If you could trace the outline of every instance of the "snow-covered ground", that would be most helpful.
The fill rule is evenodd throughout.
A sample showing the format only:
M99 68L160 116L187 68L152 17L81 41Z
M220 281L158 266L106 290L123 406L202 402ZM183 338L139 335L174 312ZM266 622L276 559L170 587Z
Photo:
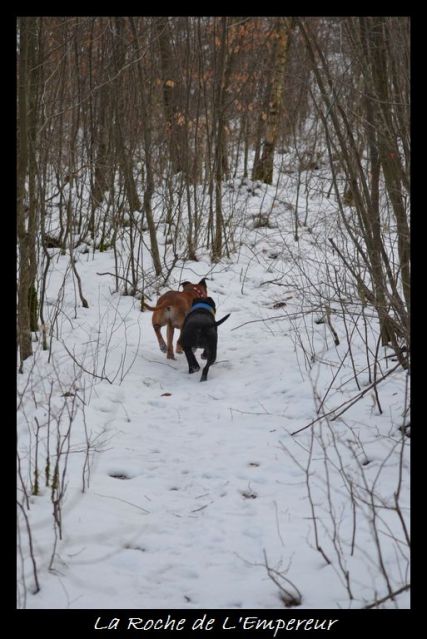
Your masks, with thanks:
M18 446L22 479L28 487L34 480L34 459L38 457L39 495L28 495L30 521L40 589L36 595L25 525L21 519L18 543L18 606L29 608L256 608L271 609L284 607L280 584L292 593L301 592L301 608L359 608L388 594L387 576L394 591L408 581L408 555L398 513L392 510L398 487L403 516L409 518L409 439L401 435L406 374L399 368L379 385L380 415L372 390L336 421L323 420L293 435L316 418L318 404L331 384L322 409L327 413L358 394L349 357L340 365L348 349L344 322L336 305L333 323L341 342L335 347L332 332L305 294L301 277L301 264L322 287L322 272L332 265L316 253L317 229L322 227L325 239L334 219L310 216L311 230L300 228L300 243L293 242L293 214L281 202L274 209L264 200L264 208L271 211L270 226L253 228L253 217L264 193L259 192L241 220L240 245L231 257L213 265L201 250L198 262L178 262L172 273L170 288L178 288L179 281L208 277L208 291L217 303L217 319L230 312L232 316L219 328L218 357L206 383L199 383L200 373L189 375L184 354L171 361L160 351L151 324L151 312L140 312L138 299L113 292L113 277L98 274L114 271L112 251L80 254L77 266L89 308L82 308L70 270L60 291L70 259L55 252L47 297L50 317L58 313L51 354L37 346L35 356L26 361L24 374L18 376ZM55 539L51 497L54 465L60 445L59 483L65 490L62 506L62 539ZM369 385L366 350L355 329L351 340L361 391ZM382 606L409 608L408 591ZM381 351L381 376L397 365ZM368 500L372 484L377 496L374 522ZM316 548L312 504L315 510L319 544L330 564ZM48 450L50 466L49 487L44 480ZM350 490L358 497L356 509L350 498ZM40 428L38 449L35 453L36 428ZM24 496L18 481L20 502Z

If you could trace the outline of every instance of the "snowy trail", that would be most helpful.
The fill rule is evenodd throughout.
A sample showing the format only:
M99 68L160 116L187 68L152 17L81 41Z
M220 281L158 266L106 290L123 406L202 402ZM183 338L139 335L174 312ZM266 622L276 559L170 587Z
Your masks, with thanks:
M90 307L86 310L74 302L73 282L69 281L58 333L76 359L114 383L85 375L85 427L94 450L86 490L82 493L82 469L85 438L81 416L73 423L74 442L68 465L63 514L63 538L58 546L53 570L49 571L53 544L49 488L42 487L39 497L31 496L33 530L46 529L46 534L36 536L36 551L44 586L36 596L27 596L27 608L168 608L283 608L280 591L267 574L265 563L282 573L303 593L302 608L349 607L345 585L334 567L326 565L314 546L312 519L304 472L310 443L310 429L295 438L290 434L309 423L315 414L312 383L296 340L295 323L284 315L302 309L297 291L267 283L289 268L291 261L284 252L272 275L270 253L274 244L274 230L267 243L259 244L255 260L253 251L241 252L238 259L212 267L209 262L187 263L175 274L175 279L196 281L208 275L208 291L217 304L217 318L231 312L231 316L218 330L218 362L210 368L208 382L200 383L200 372L189 375L184 354L171 361L159 350L151 322L151 312L141 313L136 298L111 294L112 279L96 273L112 271L111 254L96 254L78 263ZM374 432L390 432L390 415L374 416L366 402L356 406L351 437L344 423L333 426L335 435L349 441L368 423L377 429L365 439L363 451L373 462L369 468L373 478L384 456L383 441ZM337 366L337 351L325 325L310 324L310 333L317 356L332 361L319 383L326 390ZM374 568L375 554L367 528L359 524L358 542L366 556L368 568L355 558L351 567L363 590L366 579L381 588L381 577ZM40 398L46 397L51 370L43 352L33 375ZM78 369L55 342L63 380L73 380ZM317 503L323 526L328 526L327 497L320 473L314 475L319 487ZM50 283L52 306L55 301L67 258L61 259ZM389 379L388 406L400 406L396 383ZM351 540L352 518L340 513L339 527ZM333 480L333 493L348 503L339 474ZM344 394L338 391L338 398L351 396L357 389L351 383ZM352 375L344 371L335 384ZM273 309L274 303L286 301L286 305ZM314 321L313 313L303 321Z
M219 303L218 317L230 309L230 297L235 308L229 321L219 329L219 356L207 383L199 383L200 373L188 375L185 355L170 363L159 350L151 325L151 312L141 315L143 338L141 352L126 381L120 401L125 405L128 418L114 419L114 428L120 431L120 449L99 458L96 473L127 476L129 480L110 479L113 496L141 506L148 511L143 516L133 507L132 515L137 519L123 535L123 544L128 547L120 551L120 566L124 555L128 555L129 572L119 590L126 587L130 591L122 600L132 607L210 607L214 601L216 607L233 608L254 606L252 591L264 590L265 596L257 604L261 607L274 607L280 603L263 566L263 549L276 548L280 539L276 521L276 502L278 490L285 492L288 478L283 472L284 456L279 447L279 438L284 434L282 417L269 415L262 402L268 405L272 396L285 393L284 379L278 379L274 357L284 358L278 351L277 337L266 335L262 323L253 323L243 336L231 328L260 313L243 295L218 295L231 275L223 273L223 287L210 281L209 292ZM91 602L98 607L111 605L102 596L94 603L90 592ZM107 396L98 399L101 411L113 400ZM77 605L85 605L81 597ZM94 483L91 491L98 492Z
M166 607L273 608L282 604L264 566L264 549L275 564L281 559L281 548L302 533L290 512L295 497L296 469L288 465L279 441L286 435L287 409L294 419L304 416L304 402L299 402L293 390L301 382L292 343L259 320L233 331L233 327L278 313L271 310L271 294L266 287L259 288L260 274L247 273L244 295L239 282L240 265L232 265L211 276L208 293L217 301L217 318L230 311L231 318L219 328L218 361L211 369L207 383L199 383L200 373L189 375L184 354L169 362L159 350L151 324L151 313L139 313L136 301L122 297L123 306L133 303L128 340L128 350L137 349L137 323L142 335L134 365L121 385L102 382L94 387L88 409L88 421L94 431L99 424L107 443L94 460L88 493L81 495L77 476L74 488L75 507L65 508L65 538L61 555L68 578L62 598L45 589L33 604L43 607L57 599L57 607ZM103 280L104 293L99 293L99 299L108 300L108 284ZM99 264L87 262L85 271L99 270ZM299 481L299 499L304 498L304 487ZM71 483L67 503L73 504ZM290 524L283 531L283 514ZM284 406L271 415L271 406ZM285 498L291 487L293 494L289 501ZM95 308L83 313L95 315Z

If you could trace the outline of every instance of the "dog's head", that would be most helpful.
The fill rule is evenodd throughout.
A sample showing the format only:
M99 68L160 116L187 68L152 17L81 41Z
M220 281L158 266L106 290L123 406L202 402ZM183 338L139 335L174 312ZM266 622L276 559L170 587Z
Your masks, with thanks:
M203 298L207 298L207 290L206 279L202 278L198 284L194 284L188 281L181 282L184 291L193 293L195 297Z

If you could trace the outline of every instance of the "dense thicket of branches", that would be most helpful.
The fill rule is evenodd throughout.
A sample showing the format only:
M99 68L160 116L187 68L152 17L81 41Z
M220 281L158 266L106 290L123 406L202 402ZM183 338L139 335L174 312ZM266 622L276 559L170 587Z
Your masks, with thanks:
M79 243L92 239L99 250L114 246L124 224L129 230L129 260L125 269L131 292L137 290L141 274L134 255L147 228L154 273L167 279L169 270L159 251L159 229L152 211L155 192L164 193L164 232L175 250L180 224L185 229L187 258L196 259L198 246L206 245L215 261L230 250L227 225L222 206L223 182L237 174L272 183L274 154L290 145L304 150L300 165L313 171L326 148L338 208L351 246L346 254L335 245L364 304L372 304L378 315L383 343L390 343L405 366L409 344L410 279L409 244L409 19L395 17L325 18L184 17L25 17L18 19L18 203L19 288L18 325L20 361L31 355L31 334L43 322L44 291L51 245L71 253ZM46 221L53 198L60 203L57 234L47 233ZM390 247L390 229L396 242Z

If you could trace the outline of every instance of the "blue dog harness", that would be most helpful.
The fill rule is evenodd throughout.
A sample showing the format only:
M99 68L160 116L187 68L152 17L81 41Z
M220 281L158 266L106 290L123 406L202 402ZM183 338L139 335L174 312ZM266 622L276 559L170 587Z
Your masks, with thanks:
M192 306L190 310L187 314L188 315L197 309L204 309L210 311L215 317L215 310L208 304L201 302L199 302Z

